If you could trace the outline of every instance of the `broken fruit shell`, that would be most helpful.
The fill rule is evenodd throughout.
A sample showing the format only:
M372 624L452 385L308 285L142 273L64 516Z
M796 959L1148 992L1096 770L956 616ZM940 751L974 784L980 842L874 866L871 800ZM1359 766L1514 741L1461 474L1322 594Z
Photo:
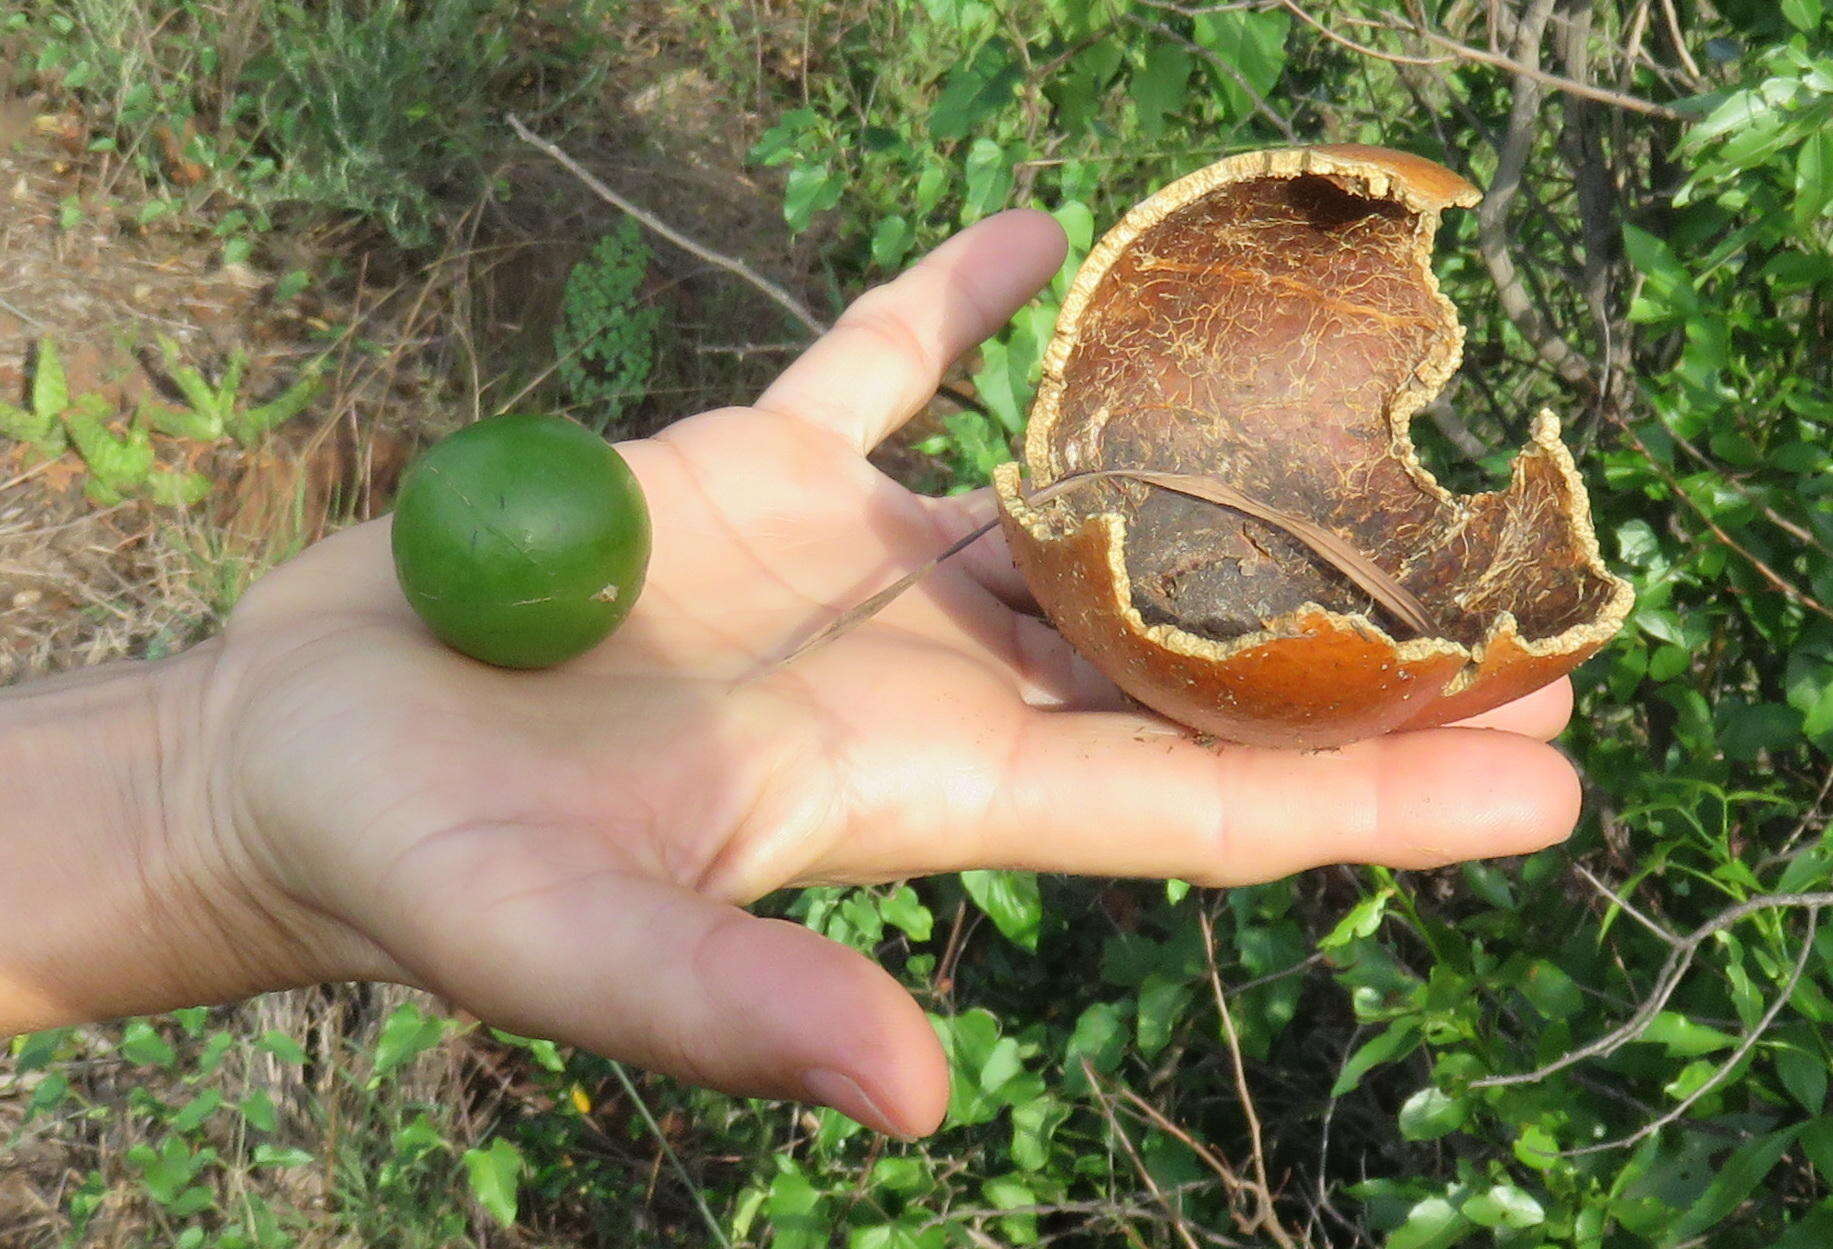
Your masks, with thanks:
M1506 490L1463 497L1448 492L1419 464L1407 427L1457 369L1464 334L1428 263L1441 209L1475 204L1480 194L1456 174L1418 156L1362 145L1260 151L1230 158L1172 183L1133 209L1088 255L1063 305L1030 419L1024 465L1002 465L994 481L1012 554L1044 610L1074 647L1139 702L1191 727L1238 743L1313 748L1466 718L1526 694L1566 674L1616 633L1632 603L1631 588L1602 565L1582 484L1550 412L1537 416ZM1415 637L1332 562L1277 524L1176 491L1111 474L1034 501L1038 489L1078 472L1121 469L1208 476L1278 512L1312 521L1367 557L1425 606L1433 629Z

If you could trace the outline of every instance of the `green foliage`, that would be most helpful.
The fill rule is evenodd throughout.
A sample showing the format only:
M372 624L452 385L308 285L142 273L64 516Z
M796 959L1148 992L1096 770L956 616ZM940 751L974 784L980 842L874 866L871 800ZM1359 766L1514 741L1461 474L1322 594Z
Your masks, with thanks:
M496 1221L506 1227L514 1227L517 1207L517 1192L524 1163L514 1143L500 1138L491 1142L489 1148L473 1148L466 1151L462 1159L473 1195Z
M274 153L277 169L265 198L297 201L378 219L406 246L434 243L445 223L441 201L472 199L482 188L491 127L501 103L490 92L511 65L509 11L491 0L379 1L363 5L277 3L264 6L273 41L267 54L251 61L244 72L265 130L261 144Z
M197 369L182 362L175 342L161 335L160 346L170 379L191 405L183 410L153 401L143 401L131 417L122 422L108 399L97 393L72 394L55 341L47 337L36 344L28 408L0 404L0 433L24 443L40 459L52 459L72 448L88 473L84 491L98 504L111 505L129 497L144 497L160 505L183 508L200 502L210 493L211 481L201 473L159 463L152 436L154 432L188 443L209 445L230 434L244 447L256 446L273 428L303 411L321 388L322 360L311 363L291 386L267 403L245 406L239 393L247 359L239 350L232 355L220 380L212 384Z
M552 95L522 102L537 113L598 83L605 65L589 54L595 0L556 5L475 0L239 3L218 5L191 0L29 0L10 26L30 37L30 70L42 81L91 105L113 125L93 142L96 150L118 153L154 190L136 222L142 227L183 210L209 209L230 261L244 261L278 210L298 207L368 218L410 249L438 244L452 221L487 191L491 164L507 142L499 119L529 81L541 83ZM66 206L64 229L82 220L82 206Z
M570 404L585 425L600 432L616 434L633 405L640 401L654 361L661 308L644 297L643 287L651 254L634 221L623 217L598 241L588 256L574 267L566 283L561 320L554 337L559 376Z

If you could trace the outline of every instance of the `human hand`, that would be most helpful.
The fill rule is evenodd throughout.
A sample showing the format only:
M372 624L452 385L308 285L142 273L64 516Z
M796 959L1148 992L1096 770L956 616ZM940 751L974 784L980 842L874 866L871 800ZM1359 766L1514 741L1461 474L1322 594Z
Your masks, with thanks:
M1185 879L1212 886L1267 880L1325 862L1377 862L1407 868L1534 850L1569 833L1577 813L1576 777L1548 739L1570 713L1564 683L1461 727L1409 732L1317 754L1205 745L1127 702L1037 617L995 534L870 620L784 668L751 678L809 634L992 514L988 497L919 498L868 465L864 452L928 401L950 361L996 330L1060 265L1062 237L1043 213L1004 213L957 237L899 280L866 295L750 408L712 411L620 448L646 490L656 534L649 584L625 627L593 652L551 671L501 672L446 650L415 619L393 581L387 519L336 534L256 584L196 668L188 857L212 864L228 937L196 974L200 993L342 978L394 979L434 990L503 1028L562 1040L729 1092L824 1101L876 1128L907 1135L933 1129L946 1106L946 1065L922 1011L881 968L795 924L752 917L740 907L784 885L881 881L982 866Z

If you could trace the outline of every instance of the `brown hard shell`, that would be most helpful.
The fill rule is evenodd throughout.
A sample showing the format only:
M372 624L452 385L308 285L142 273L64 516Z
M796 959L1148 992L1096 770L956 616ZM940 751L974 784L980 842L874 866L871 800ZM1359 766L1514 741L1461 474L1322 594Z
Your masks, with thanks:
M1475 204L1479 192L1455 173L1417 156L1375 147L1344 145L1271 150L1232 157L1170 184L1134 208L1090 252L1064 302L1030 420L1023 466L1003 465L994 480L1013 556L1043 608L1067 639L1132 697L1175 720L1233 742L1311 748L1465 718L1519 697L1569 672L1617 632L1631 604L1631 588L1602 564L1583 487L1551 412L1538 414L1506 490L1460 497L1445 490L1418 462L1407 427L1457 369L1464 334L1428 263L1441 209ZM1334 565L1278 526L1197 498L1123 479L1084 485L1034 505L1030 493L1071 473L1106 468L1210 475L1265 505L1332 530L1418 598L1434 624L1433 636L1412 636Z

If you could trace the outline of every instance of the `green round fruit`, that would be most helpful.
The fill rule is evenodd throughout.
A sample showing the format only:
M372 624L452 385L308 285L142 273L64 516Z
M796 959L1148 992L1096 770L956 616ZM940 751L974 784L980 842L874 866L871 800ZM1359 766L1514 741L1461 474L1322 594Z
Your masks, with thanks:
M457 431L428 450L408 471L396 501L391 544L398 581L412 607L442 641L477 660L508 668L538 668L556 664L587 651L627 617L642 588L651 546L649 515L640 486L621 456L599 436L563 418L514 414L490 418Z

